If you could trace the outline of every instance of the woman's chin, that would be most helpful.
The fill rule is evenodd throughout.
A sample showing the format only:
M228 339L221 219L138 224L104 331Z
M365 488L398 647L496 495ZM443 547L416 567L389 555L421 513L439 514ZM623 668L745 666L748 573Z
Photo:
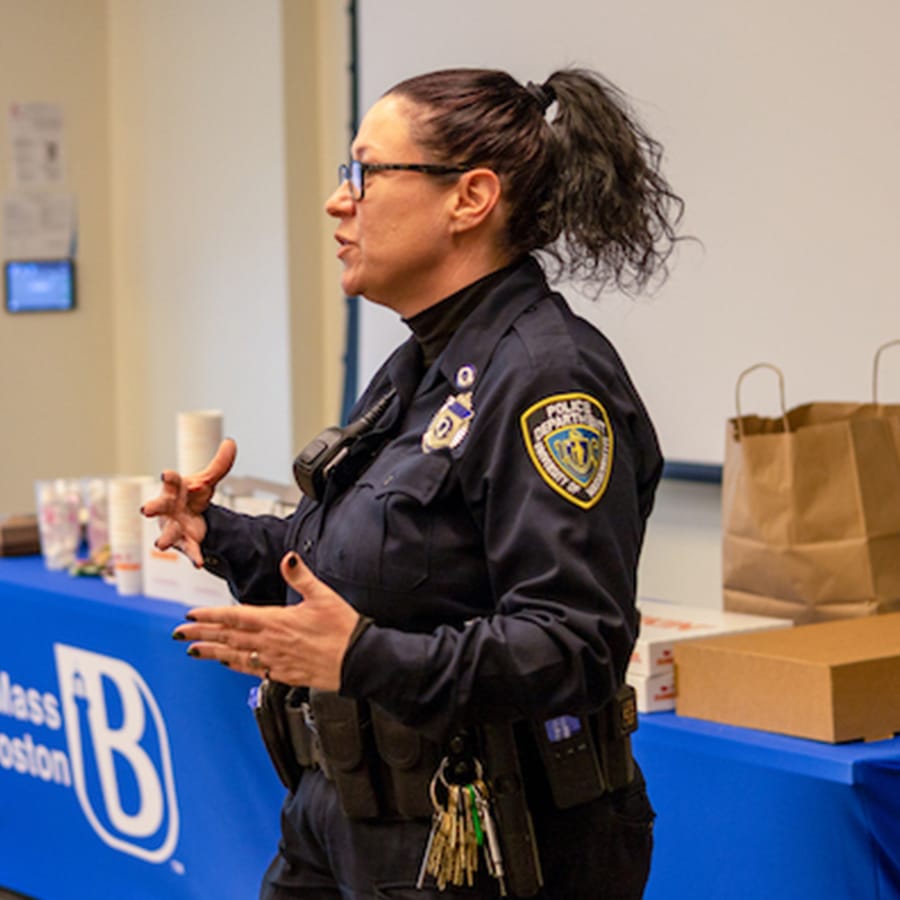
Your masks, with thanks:
M345 271L341 278L341 287L346 297L347 296L356 296L362 294L358 281L353 277L352 273Z

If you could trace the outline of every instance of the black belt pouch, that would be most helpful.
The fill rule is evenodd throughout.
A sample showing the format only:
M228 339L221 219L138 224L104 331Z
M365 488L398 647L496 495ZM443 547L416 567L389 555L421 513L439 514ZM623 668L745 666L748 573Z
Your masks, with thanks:
M360 714L360 707L355 700L340 697L336 692L310 690L310 702L321 748L327 763L330 776L335 785L345 814L350 818L373 818L379 815L378 800L366 761L365 745L370 725Z
M440 763L440 754L438 746L411 728L403 724L373 704L371 710L374 736L379 757L387 766L386 792L390 791L396 813L403 818L426 818L435 813L429 795L429 784Z
M299 783L302 771L296 760L285 712L285 699L291 688L279 682L275 682L265 679L259 686L254 715L264 744L280 780L289 790L294 791Z

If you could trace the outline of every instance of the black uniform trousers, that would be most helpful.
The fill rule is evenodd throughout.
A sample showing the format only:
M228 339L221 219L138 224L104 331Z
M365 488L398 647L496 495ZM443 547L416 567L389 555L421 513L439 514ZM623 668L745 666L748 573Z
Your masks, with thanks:
M406 821L348 820L341 810L334 786L318 771L306 771L296 792L287 797L282 812L282 837L278 853L264 876L259 900L443 900L459 898L494 900L501 895L497 884L487 873L481 859L477 881L473 887L448 887L441 893L430 876L420 891L415 886L432 822L424 820ZM531 802L545 885L537 900L640 900L650 871L653 814L640 773L632 784L595 801L564 810L556 810L548 799Z

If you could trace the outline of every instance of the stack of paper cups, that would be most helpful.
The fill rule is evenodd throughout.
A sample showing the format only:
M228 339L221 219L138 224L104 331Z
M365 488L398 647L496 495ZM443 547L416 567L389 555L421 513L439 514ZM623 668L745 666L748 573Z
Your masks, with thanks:
M223 414L216 410L179 412L177 418L177 471L183 475L189 475L204 469L212 459L223 437Z
M182 585L187 572L193 568L186 558L179 552L173 549L159 550L155 545L155 541L159 538L164 517L143 517L142 536L142 592L148 597L172 600L180 600L182 595ZM143 487L143 502L156 498L159 494L161 486L159 481L148 482Z
M140 512L144 487L151 479L144 477L118 477L110 479L108 495L109 511L109 538L117 591L121 595L133 595L142 593L142 532L143 518Z

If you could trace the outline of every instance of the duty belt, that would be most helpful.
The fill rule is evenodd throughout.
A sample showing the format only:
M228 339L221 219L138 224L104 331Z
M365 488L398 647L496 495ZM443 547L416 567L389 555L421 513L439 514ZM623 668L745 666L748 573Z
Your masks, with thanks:
M255 713L265 743L281 780L290 789L295 789L303 769L317 768L336 785L346 814L352 818L383 817L417 818L431 815L427 789L434 771L449 751L388 715L375 704L360 703L333 693L294 688L267 680L262 683ZM584 716L561 716L547 721L516 724L516 741L530 740L537 749L555 805L561 809L588 802L630 784L636 774L629 736L638 727L634 691L624 685L615 698L595 714ZM465 743L466 751L490 758L491 742L497 743L496 728L482 726Z

